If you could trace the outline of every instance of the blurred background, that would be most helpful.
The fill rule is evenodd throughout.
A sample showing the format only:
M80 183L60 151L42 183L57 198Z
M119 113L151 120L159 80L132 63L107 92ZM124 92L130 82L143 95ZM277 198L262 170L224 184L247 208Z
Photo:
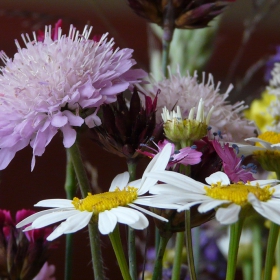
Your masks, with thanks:
M10 58L17 51L13 40L18 39L22 47L21 34L44 29L45 25L53 24L59 19L63 20L62 28L66 34L71 23L82 31L85 24L93 25L93 34L102 34L109 31L110 37L115 37L116 45L122 48L126 47L134 49L134 57L137 62L137 66L149 72L149 57L148 46L150 30L149 24L131 11L125 0L50 0L46 1L38 0L0 0L0 50L4 50ZM230 96L231 101L245 100L248 105L253 98L258 97L267 84L264 80L264 59L275 53L275 47L280 44L279 20L280 5L274 5L272 9L262 12L263 16L256 17L251 36L243 49L243 54L236 58L237 53L240 49L245 25L257 15L256 8L253 4L259 3L267 7L266 3L273 2L264 0L237 0L223 13L217 34L213 43L213 53L204 70L213 74L216 82L222 81L222 93L232 82L236 88ZM65 198L64 186L66 157L61 135L57 134L54 140L47 146L46 151L42 157L37 157L36 164L34 171L30 172L32 152L31 148L26 148L17 154L8 167L1 173L0 196L0 208L10 210L14 213L18 210L24 208L30 209L39 200L50 198ZM108 190L111 181L115 175L126 170L126 162L108 153L97 146L88 134L81 137L81 148L84 159L98 170L98 184L104 191ZM85 229L74 235L73 280L92 278L92 270L88 235ZM108 237L104 236L102 240L105 261L111 266L106 271L108 279L121 279L117 265L113 266L116 262ZM52 250L50 260L56 267L55 279L63 279L64 248L65 236L57 240L58 248ZM139 174L147 162L143 160L139 168ZM252 65L257 69L256 73L248 70ZM249 80L244 82L246 75L252 76ZM139 234L146 236L147 232L143 231Z

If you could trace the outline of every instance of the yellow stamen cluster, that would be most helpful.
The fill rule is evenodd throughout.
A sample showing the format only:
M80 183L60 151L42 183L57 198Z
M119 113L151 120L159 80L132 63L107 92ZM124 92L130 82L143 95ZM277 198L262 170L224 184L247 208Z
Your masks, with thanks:
M83 199L80 199L76 197L73 199L72 203L77 210L84 211L92 212L95 214L121 206L125 206L137 199L138 195L137 192L138 188L130 187L129 186L121 190L118 188L112 192L107 192L93 195L89 192L87 197Z
M246 205L248 202L247 198L249 193L253 194L261 201L268 201L274 193L275 189L268 185L263 188L260 188L259 185L255 186L249 185L251 184L245 185L244 183L240 182L234 184L228 185L223 185L219 182L215 184L211 184L211 187L207 186L204 187L207 195L215 199L223 200L227 200L239 205L242 206Z
M275 144L280 143L280 133L279 133L272 131L268 131L266 132L265 132L259 135L258 138L266 141L272 144Z

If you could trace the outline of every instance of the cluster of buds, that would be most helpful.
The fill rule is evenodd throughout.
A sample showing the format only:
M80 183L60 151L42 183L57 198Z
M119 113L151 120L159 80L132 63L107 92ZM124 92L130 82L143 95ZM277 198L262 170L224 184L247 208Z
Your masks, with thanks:
M167 13L171 14L172 21L172 25L177 28L184 29L189 29L202 28L207 26L210 21L221 13L228 4L229 2L233 2L236 0L227 0L223 1L211 0L194 1L190 0L128 0L129 6L134 10L136 14L144 18L153 23L155 23L163 27L165 24L164 20ZM170 18L170 15L167 16Z
M48 250L53 244L45 240L52 230L51 228L45 228L33 230L25 232L21 229L17 229L15 225L22 220L32 214L34 214L34 211L28 210L21 210L16 213L15 222L11 217L10 211L0 210L0 279L23 280L27 280L34 279L41 269L46 266L46 262L48 257Z

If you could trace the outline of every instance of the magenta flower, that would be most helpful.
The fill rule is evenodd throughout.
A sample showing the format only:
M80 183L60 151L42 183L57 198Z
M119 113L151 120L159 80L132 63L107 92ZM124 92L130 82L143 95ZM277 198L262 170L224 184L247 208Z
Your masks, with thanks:
M175 146L174 144L167 141L168 140L162 140L164 141L159 141L157 145L158 150L153 149L150 147L146 147L148 148L154 152L154 153L148 151L144 151L138 150L138 152L143 154L151 158L152 158L159 152L164 148L164 146L170 143L172 147L171 157L167 166L168 169L178 163L181 164L188 166L186 165L193 165L198 164L201 160L202 153L197 151L196 151L194 147L186 147L179 150L175 150Z
M35 35L32 41L28 35L23 36L26 47L22 49L16 40L18 50L13 59L8 58L4 52L0 52L0 56L6 65L1 69L0 83L0 169L5 169L17 152L30 144L33 149L33 155L31 169L33 170L35 163L35 156L41 156L44 152L46 147L59 130L63 133L63 144L67 148L72 146L76 138L76 131L73 127L79 127L85 122L87 126L91 128L101 123L96 114L98 106L116 101L116 96L144 77L146 73L142 70L132 70L131 67L136 63L132 58L132 49L113 49L114 39L107 40L107 34L104 34L98 43L89 39L91 29L85 28L82 35L71 25L68 36L62 34L61 28L58 29L57 39L52 39L51 27L46 28L44 39L42 42L37 41Z
M242 165L243 158L241 157L242 158L237 157L236 152L235 154L234 148L230 147L228 143L224 143L223 145L218 141L213 139L212 143L215 150L221 159L223 163L223 170L232 182L236 183L242 181L242 182L253 181L255 180L251 173L251 172L256 173L255 166L251 164L249 164L246 166Z
M36 212L29 210L21 210L16 212L15 222L11 216L10 211L0 209L0 245L1 249L0 268L0 279L33 279L41 270L41 275L49 267L45 264L48 257L48 251L54 244L47 242L46 237L52 232L52 228L49 227L23 232L22 229L17 229L15 225ZM35 279L48 280L54 280L54 278L37 278ZM50 269L54 272L51 265L48 270Z

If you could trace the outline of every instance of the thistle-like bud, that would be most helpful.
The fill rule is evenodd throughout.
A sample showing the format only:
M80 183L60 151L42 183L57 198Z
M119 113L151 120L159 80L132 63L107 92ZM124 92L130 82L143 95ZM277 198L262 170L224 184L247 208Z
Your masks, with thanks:
M102 124L92 129L92 134L95 141L106 150L121 157L125 157L128 161L137 159L140 154L137 150L140 146L140 145L149 144L151 137L157 141L162 134L162 126L156 126L156 120L155 116L157 104L157 95L153 101L150 97L145 96L145 107L142 106L137 89L135 87L129 105L123 94L117 95L117 102L109 105L102 105L100 109Z
M172 11L173 24L176 28L185 29L193 29L206 27L211 20L220 14L229 3L229 2L233 2L236 0L224 0L226 1L208 0L195 1L189 0L128 0L128 4L134 11L138 15L144 18L150 22L155 23L163 27L164 27L164 18L166 17L166 13L170 13L170 10L167 5L171 5Z

